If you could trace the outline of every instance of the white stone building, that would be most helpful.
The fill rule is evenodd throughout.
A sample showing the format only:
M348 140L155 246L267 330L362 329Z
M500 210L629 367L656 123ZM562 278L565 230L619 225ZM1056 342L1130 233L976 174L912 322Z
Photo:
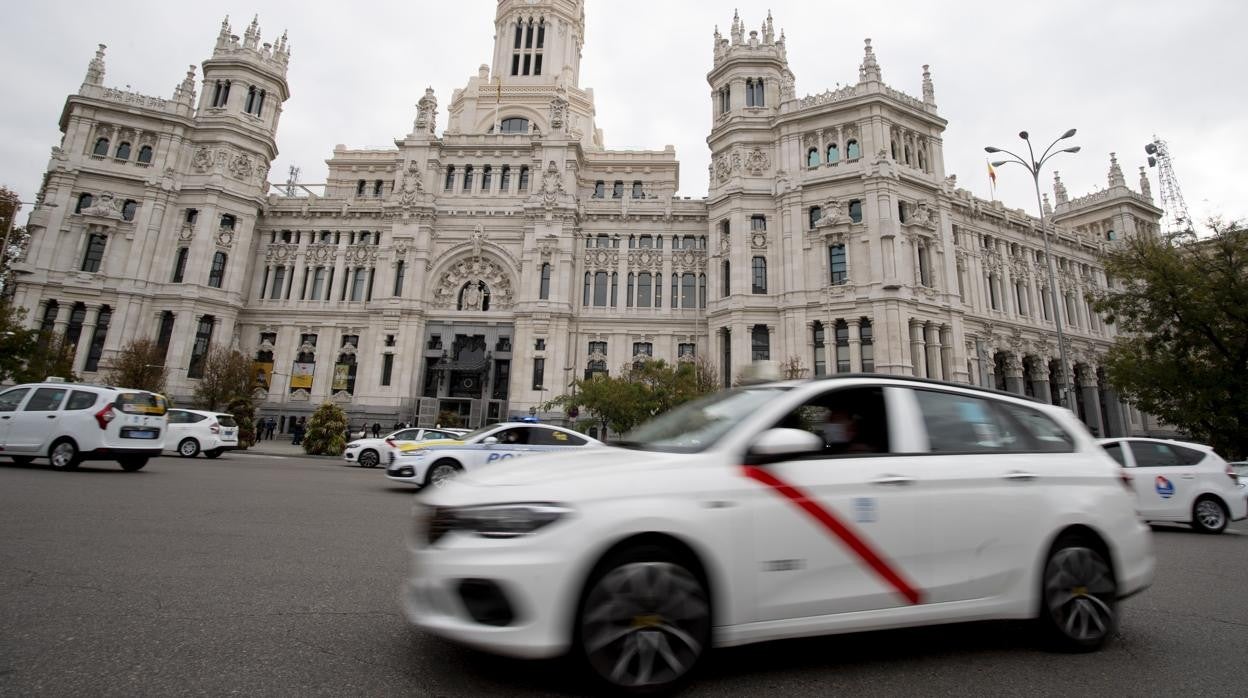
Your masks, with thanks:
M887 87L868 39L856 84L810 96L796 96L783 35L776 37L770 17L754 32L734 17L730 37L715 34L708 97L714 115L707 199L677 198L679 167L675 151L610 151L595 124L594 94L578 80L585 25L583 0L499 0L493 60L452 94L443 130L432 90L420 98L411 132L382 150L334 149L325 185L269 185L282 102L288 97L286 37L264 44L254 20L240 41L225 22L197 86L193 65L170 100L105 88L103 45L61 117L62 142L53 152L39 200L31 219L32 247L20 265L17 298L36 326L65 333L78 345L76 367L90 379L133 337L153 337L166 347L173 395L190 396L208 344L235 345L268 366L255 392L263 413L285 418L306 414L327 398L342 403L353 420L433 422L441 411L459 412L472 424L525 414L566 390L573 379L648 356L675 362L706 355L728 381L753 359L799 360L814 375L866 371L987 384L1056 401L1057 353L1038 220L1021 211L974 197L944 171L942 120L926 66L921 99ZM1092 313L1083 295L1108 283L1096 255L1120 236L1155 233L1160 215L1141 172L1140 192L1131 191L1112 155L1106 190L1072 200L1055 176L1052 219L1058 229L1053 241L1079 412L1102 434L1148 431L1148 418L1117 401L1097 365L1116 332Z

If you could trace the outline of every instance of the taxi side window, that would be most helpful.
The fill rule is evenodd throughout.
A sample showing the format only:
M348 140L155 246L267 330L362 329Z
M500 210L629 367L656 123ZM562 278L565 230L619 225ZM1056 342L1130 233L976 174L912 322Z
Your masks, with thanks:
M392 439L400 441L416 441L420 436L420 430L411 429L398 432ZM424 437L425 439L440 438L433 434L437 432L426 432Z
M1125 467L1127 464L1125 460L1125 456L1119 443L1113 443L1104 445L1104 450L1120 464Z
M529 443L530 437L530 428L526 427L516 427L503 430L495 434L499 444L510 445L524 445Z
M1193 465L1197 464L1204 459L1205 454L1198 450L1175 445L1171 445L1170 449L1174 451L1178 460L1181 465Z
M455 440L457 437L453 434L446 432L427 430L424 437L427 440Z
M1011 403L997 402L997 406L1009 416L1030 440L1031 450L1048 453L1074 452L1074 443L1072 437L1066 432L1052 419L1039 411Z
M73 411L89 409L94 406L98 396L94 393L85 391L73 390L71 394L65 409Z
M188 412L184 412L184 422L189 423L198 423L208 418L204 415Z
M186 422L184 418L185 413L179 410L171 410L166 413L167 424L178 424Z
M568 433L551 429L533 429L532 445L555 446L580 446L586 443L585 439L576 436Z
M25 406L23 411L37 411L41 412L54 411L58 409L69 391L62 388L38 388Z
M0 412L14 412L25 396L29 392L29 388L20 388L5 392L0 395Z
M988 400L962 394L916 389L915 394L920 407L928 436L930 453L986 453L1030 450L1015 426L995 409Z
M1180 465L1180 461L1174 452L1168 445L1154 442L1129 442L1137 467L1167 467Z
M820 437L824 443L823 452L812 457L845 456L889 453L889 438L884 393L880 386L830 390L811 399L778 422L775 428L792 428L808 431Z

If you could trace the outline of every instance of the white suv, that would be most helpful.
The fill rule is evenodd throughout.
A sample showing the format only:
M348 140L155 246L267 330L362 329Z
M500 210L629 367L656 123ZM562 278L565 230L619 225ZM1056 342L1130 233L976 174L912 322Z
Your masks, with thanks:
M0 392L0 454L9 456L19 463L28 463L37 458L48 458L55 469L69 470L88 460L115 460L127 471L137 471L144 467L149 458L159 456L164 444L166 425L166 401L164 397L150 392L93 385L57 382L13 386Z
M1102 447L1120 463L1132 481L1137 496L1140 516L1147 521L1187 523L1200 532L1220 534L1231 520L1237 521L1248 517L1248 502L1235 470L1209 447L1201 444L1146 438L1101 439Z
M994 391L914 379L857 376L741 387L680 406L633 431L613 448L533 455L464 474L418 498L410 546L411 572L400 594L409 620L432 633L497 653L530 658L553 657L570 651L614 689L649 691L667 688L687 675L711 645L729 646L784 638L974 620L1033 618L1059 646L1093 650L1114 636L1120 600L1149 586L1154 573L1151 531L1136 517L1134 496L1117 466L1070 411Z
M183 409L170 409L168 413L168 434L166 440L166 450L177 452L182 457L192 458L201 452L208 458L215 459L227 451L238 449L238 426L232 414Z

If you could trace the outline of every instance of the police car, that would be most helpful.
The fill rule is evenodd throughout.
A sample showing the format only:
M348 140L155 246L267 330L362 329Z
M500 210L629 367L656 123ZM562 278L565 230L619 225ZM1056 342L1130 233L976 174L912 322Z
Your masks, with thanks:
M586 449L603 446L601 442L571 430L551 425L528 423L505 423L489 426L460 438L459 442L451 444L420 445L425 447L406 450L393 450L386 474L389 479L422 487L440 486L449 478L462 471L470 471L481 466L496 464L532 454L569 449Z
M606 448L567 454L540 454L463 474L416 501L410 542L411 571L401 593L405 614L417 627L448 639L504 655L542 659L570 653L611 689L649 693L670 689L689 675L709 648L789 638L964 621L1030 618L1056 646L1087 652L1113 639L1122 599L1148 587L1155 571L1150 529L1136 516L1134 493L1119 468L1072 412L1015 395L962 385L874 375L754 385L721 392L667 412Z

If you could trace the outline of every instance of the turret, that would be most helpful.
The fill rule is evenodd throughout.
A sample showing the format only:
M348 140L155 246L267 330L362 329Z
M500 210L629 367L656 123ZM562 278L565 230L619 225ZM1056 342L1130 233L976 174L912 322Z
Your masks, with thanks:
M585 34L584 0L499 0L497 7L494 57L491 74L503 82L546 85L561 84L568 87L579 87L580 58Z
M776 36L773 19L770 13L758 29L749 31L747 37L744 21L734 12L729 39L724 38L716 27L714 34L713 69L707 76L712 89L713 111L716 121L732 114L770 117L782 101L793 98L793 75L789 69L784 34Z
M204 126L227 123L235 127L240 126L265 142L269 151L265 158L270 159L276 155L275 135L283 102L290 96L286 78L290 52L285 33L275 44L263 42L258 18L254 18L244 33L242 41L232 34L228 16L223 20L211 57L202 64L204 86L196 118Z

